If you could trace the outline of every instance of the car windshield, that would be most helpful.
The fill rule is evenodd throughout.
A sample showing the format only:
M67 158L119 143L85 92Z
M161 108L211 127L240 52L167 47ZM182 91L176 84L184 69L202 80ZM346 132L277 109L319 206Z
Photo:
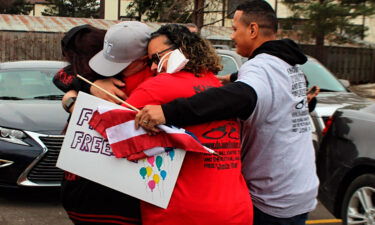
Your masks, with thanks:
M40 99L61 99L64 93L57 88L55 86L52 81L54 75L58 69L36 69L18 69L0 70L0 99L7 100L12 100L33 99L31 98Z
M229 56L221 55L221 61L223 66L223 70L222 70L217 74L220 76L230 74L234 72L238 71L237 64L235 61L235 59Z
M301 65L301 68L306 75L309 82L309 87L311 87L315 85L320 87L321 91L343 92L347 92L347 91L343 85L335 78L335 76L322 65L314 60L309 59L305 64Z

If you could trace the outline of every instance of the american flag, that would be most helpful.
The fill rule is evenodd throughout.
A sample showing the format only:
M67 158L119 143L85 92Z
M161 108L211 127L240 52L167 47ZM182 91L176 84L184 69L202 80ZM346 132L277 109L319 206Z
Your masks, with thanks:
M165 148L176 148L183 149L187 151L216 154L214 153L216 152L202 145L192 133L188 132L184 129L171 126L161 125L157 126L163 131L151 137L143 128L135 129L135 118L136 112L125 108L123 109L117 109L99 106L97 111L95 111L89 123L90 126L107 139L116 158L126 158L129 160L137 160L165 152Z

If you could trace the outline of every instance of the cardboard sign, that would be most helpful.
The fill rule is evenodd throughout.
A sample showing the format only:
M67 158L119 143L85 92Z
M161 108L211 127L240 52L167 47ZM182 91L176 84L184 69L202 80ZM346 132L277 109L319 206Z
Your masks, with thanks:
M80 92L77 99L74 110L67 131L57 163L57 167L126 194L166 209L172 193L186 152L178 149L152 157L134 162L123 159L115 158L111 150L109 143L98 133L89 127L88 123L92 115L98 106L110 106L118 108L123 107L81 92Z

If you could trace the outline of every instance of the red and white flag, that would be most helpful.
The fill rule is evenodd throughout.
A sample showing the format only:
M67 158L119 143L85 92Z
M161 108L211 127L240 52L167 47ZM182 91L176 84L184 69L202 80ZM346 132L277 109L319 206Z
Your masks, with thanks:
M142 128L136 130L134 120L137 113L134 111L126 109L117 109L99 106L97 111L95 111L90 121L89 122L90 126L107 139L115 156L119 158L126 158L129 160L136 160L165 152L166 148L176 148L183 149L187 151L216 154L214 153L216 152L202 145L192 134L181 128L171 127L164 125L160 125L157 127L163 131L153 136L148 135L146 131Z

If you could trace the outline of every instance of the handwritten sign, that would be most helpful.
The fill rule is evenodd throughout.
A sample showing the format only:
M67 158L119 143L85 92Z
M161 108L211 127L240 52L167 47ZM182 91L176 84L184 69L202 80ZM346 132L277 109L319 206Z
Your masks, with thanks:
M115 158L108 142L98 133L89 126L88 122L98 106L110 106L118 108L123 107L81 92L80 92L77 99L57 163L57 167L126 194L166 209L172 193L185 155L185 151L177 149L173 149L165 153L135 162L131 162L126 159Z

